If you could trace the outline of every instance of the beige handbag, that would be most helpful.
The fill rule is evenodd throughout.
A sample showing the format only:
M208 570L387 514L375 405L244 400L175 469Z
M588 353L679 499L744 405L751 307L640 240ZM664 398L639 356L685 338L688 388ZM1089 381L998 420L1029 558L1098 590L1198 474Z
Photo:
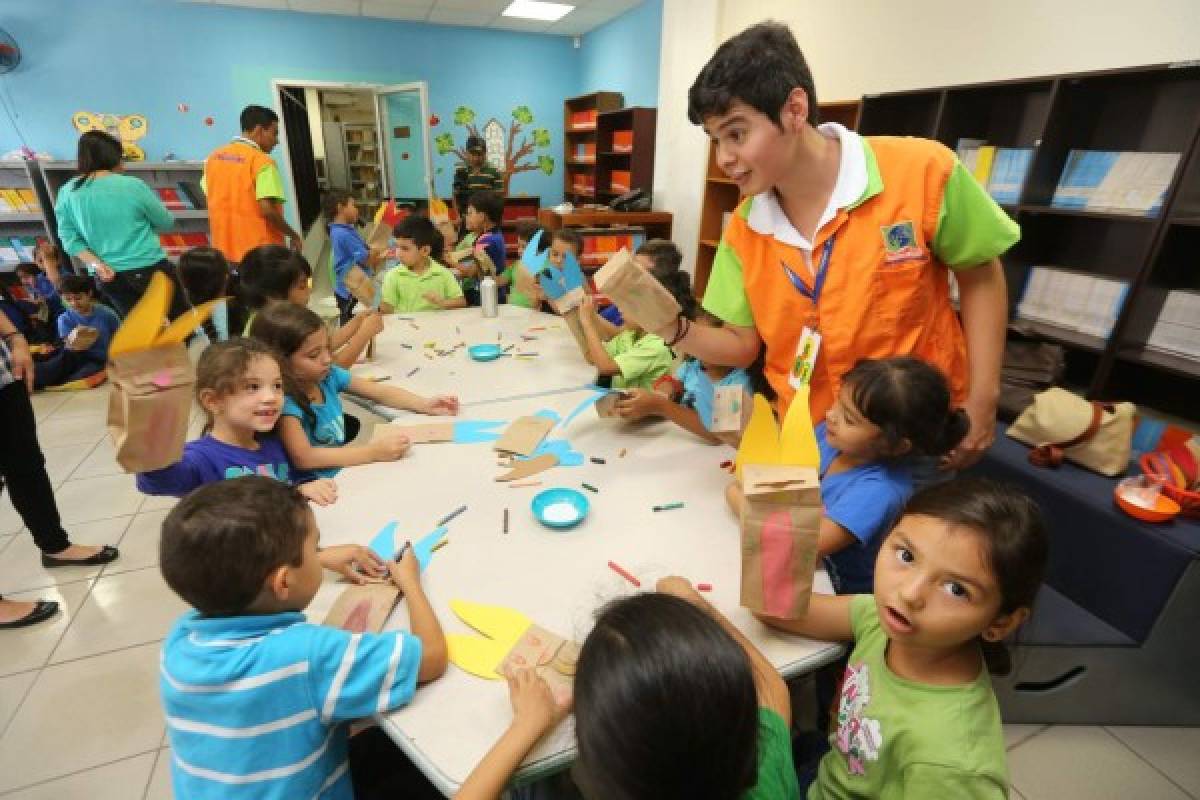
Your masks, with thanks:
M1037 466L1057 467L1064 458L1090 470L1112 477L1126 473L1131 455L1136 406L1131 403L1100 403L1089 401L1061 388L1051 388L1036 395L1032 403L1007 430L1009 436L1034 448L1029 455L1030 462Z

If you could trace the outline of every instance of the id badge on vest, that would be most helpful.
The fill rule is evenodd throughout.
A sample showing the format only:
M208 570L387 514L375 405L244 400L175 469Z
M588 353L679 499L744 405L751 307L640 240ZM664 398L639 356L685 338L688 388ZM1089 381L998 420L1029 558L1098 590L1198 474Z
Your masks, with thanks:
M810 383L814 372L822 340L821 334L809 326L805 326L800 337L794 359L789 374L789 385L794 389L798 389Z

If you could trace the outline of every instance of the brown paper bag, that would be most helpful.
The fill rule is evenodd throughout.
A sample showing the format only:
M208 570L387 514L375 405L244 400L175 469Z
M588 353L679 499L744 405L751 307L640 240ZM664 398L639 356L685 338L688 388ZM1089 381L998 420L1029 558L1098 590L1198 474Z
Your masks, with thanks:
M610 258L606 264L595 273L595 284L598 292L605 294L620 308L622 316L648 331L658 331L666 328L675 322L681 311L679 304L667 289L645 270L639 267L627 249L622 249Z
M595 404L595 409L599 418L609 418L616 417L616 406L618 402L629 397L627 393L617 391L613 391L604 395L597 400Z
M577 309L582 303L584 296L584 290L581 288L576 288L568 291L560 297L556 299L547 298L547 302L555 312L561 316L567 317L568 313Z
M179 461L182 456L190 416L195 373L186 348L182 343L117 355L109 361L108 376L112 384L108 415L108 428L116 450L116 461L128 472L144 472L163 468Z
M525 416L517 419L512 422L494 445L493 449L500 452L512 453L522 456L530 456L556 423L552 419L538 416Z
M95 344L99 336L99 330L90 326L80 325L73 329L66 340L67 348L73 351L85 351Z
M352 265L345 275L344 281L347 288L355 298L365 306L369 308L374 305L376 290L374 283L368 273L357 265Z
M818 533L822 509L817 471L810 467L747 464L743 466L742 487L745 498L740 516L742 559L740 603L752 611L783 619L794 619L805 615L809 604L817 558Z
M735 385L715 386L714 396L712 433L723 442L735 446L739 443L742 432L748 424L753 408L753 396L744 386Z
M392 582L373 582L348 587L339 595L322 624L356 633L370 632L380 633L399 600L400 591Z
M393 232L392 226L382 222L378 222L373 224L366 238L366 243L369 249L387 249L390 245Z
M516 670L531 668L546 681L557 701L561 703L570 697L580 649L579 645L533 623L524 633L497 667L496 672L504 678Z

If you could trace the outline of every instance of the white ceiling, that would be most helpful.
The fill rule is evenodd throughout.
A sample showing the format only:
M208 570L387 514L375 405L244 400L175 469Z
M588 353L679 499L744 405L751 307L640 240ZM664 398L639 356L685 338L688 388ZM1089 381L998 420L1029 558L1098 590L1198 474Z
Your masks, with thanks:
M553 0L577 6L559 21L550 23L501 16L502 12L512 0L185 0L186 2L285 11L365 17L560 35L580 35L598 27L640 4L643 0Z

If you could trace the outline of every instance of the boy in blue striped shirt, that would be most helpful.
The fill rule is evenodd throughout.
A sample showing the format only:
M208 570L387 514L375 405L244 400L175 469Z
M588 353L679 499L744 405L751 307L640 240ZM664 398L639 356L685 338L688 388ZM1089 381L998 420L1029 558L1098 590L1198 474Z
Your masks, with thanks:
M288 485L262 476L210 484L183 498L163 523L159 563L167 584L195 609L178 620L163 645L160 685L171 744L174 794L186 798L354 798L357 767L348 731L350 722L408 704L418 684L438 678L446 669L446 644L442 630L421 586L418 566L410 547L398 564L390 564L390 574L406 599L413 632L355 633L308 623L302 613L321 586L323 566L338 567L339 548L319 549L316 521L305 500Z

